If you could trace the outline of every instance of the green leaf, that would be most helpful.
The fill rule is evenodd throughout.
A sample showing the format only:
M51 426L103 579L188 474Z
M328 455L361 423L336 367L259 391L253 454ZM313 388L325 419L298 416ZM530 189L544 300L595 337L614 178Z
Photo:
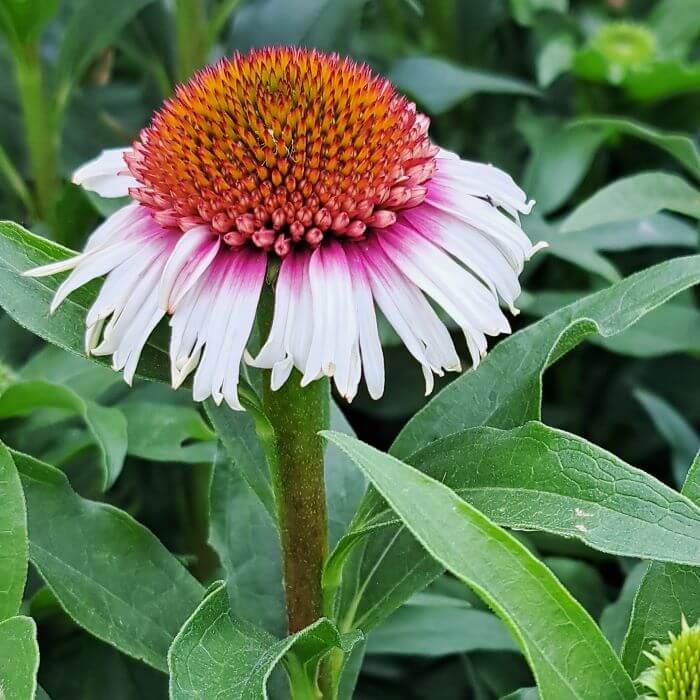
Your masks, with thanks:
M219 449L215 460L210 493L210 527L209 542L216 551L226 574L226 586L232 612L237 615L274 634L281 635L286 631L287 623L282 580L282 564L280 542L275 522L257 497L244 477L237 461L229 457L229 453Z
M121 472L126 453L127 441L127 426L125 417L119 409L105 407L83 399L67 387L42 381L26 381L13 384L0 396L0 419L4 419L28 415L37 410L49 408L63 410L77 415L83 420L94 439L101 455L100 466L102 474L102 487L104 491L112 486Z
M573 234L562 234L549 225L536 213L527 217L522 226L532 241L545 241L549 244L542 254L551 255L571 263L589 272L599 275L609 282L618 282L621 277L619 272L613 264L600 254L586 241L572 239Z
M28 548L26 514L25 502L21 484L13 459L5 446L0 442L0 516L0 621L15 615L19 610L22 600L27 574Z
M85 70L101 51L108 47L113 42L124 27L136 14L154 0L102 0L98 3L88 0L73 0L69 20L64 29L59 53L57 70L59 83L64 91L75 81L80 79Z
M85 316L96 295L99 285L92 283L75 291L52 316L48 312L51 299L60 282L60 277L34 278L22 277L23 271L75 255L73 251L34 234L12 222L0 222L0 305L18 324L58 347L84 357ZM153 338L145 347L140 360L137 375L149 379L170 383L169 361L166 348L156 346ZM103 365L108 364L108 359L91 356L91 360Z
M165 671L167 651L179 628L201 599L203 588L147 529L124 512L107 504L97 503L79 497L71 488L64 474L55 468L20 453L12 452L21 478L27 503L30 559L68 614L80 625L97 637L115 646L121 651Z
M675 59L671 60L657 60L641 66L627 74L623 83L624 90L632 97L641 101L658 101L676 95L692 92L697 92L700 87L700 61L689 65Z
M198 412L193 407L146 401L129 401L120 404L119 408L126 418L129 454L149 460L158 461L192 463L211 462L214 456L216 447L216 436L206 424Z
M483 425L508 428L540 418L542 379L544 370L589 336L597 333L605 338L616 335L681 291L700 282L700 256L687 256L664 262L635 274L609 287L561 309L499 343L480 365L477 371L468 371L445 388L408 422L393 444L392 453L401 458L405 458L430 441L466 428Z
M329 525L329 544L331 548L339 541L346 531L365 493L367 485L363 474L357 470L352 462L343 451L339 450L335 445L327 444L325 454L325 479ZM331 400L330 421L330 430L355 437L355 433L335 401Z
M264 507L272 521L276 523L276 509L265 456L256 433L255 422L250 412L235 412L224 406L217 406L213 401L209 400L204 403L205 411L214 429L234 464Z
M442 114L472 95L480 93L509 94L532 96L540 96L539 91L534 86L519 79L486 71L466 68L439 58L424 56L417 56L401 59L395 63L388 74L389 79L402 91L409 93L431 113L437 115Z
M700 448L700 436L681 414L665 400L658 396L642 389L636 389L634 395L648 414L657 429L665 439L671 448L673 476L677 484L682 485L687 477L688 470Z
M599 130L567 129L561 121L550 117L542 117L522 111L518 115L517 124L525 136L531 151L530 158L526 166L521 183L528 197L537 200L536 210L538 214L543 215L556 210L564 204L581 182L590 167L596 152L605 138L605 134Z
M58 10L58 0L5 0L0 7L0 31L4 34L16 51L21 46L35 41Z
M550 571L516 540L459 497L446 486L394 458L349 437L324 431L324 435L343 449L366 474L374 486L430 555L474 590L505 622L521 647L534 673L540 693L544 699L605 697L636 698L634 687L619 661L591 618L561 585Z
M409 601L369 634L366 649L367 654L403 654L435 657L477 651L507 650L517 652L518 648L504 624L491 613L471 608L465 604L459 607L413 604Z
M537 13L547 11L551 12L564 13L568 11L569 4L568 0L510 0L511 13L516 21L523 25L530 26Z
M469 429L442 439L413 454L408 461L428 476L439 481L500 526L524 530L542 531L577 539L599 551L625 556L700 565L700 509L668 486L581 438L535 422L507 431L484 427ZM355 588L344 582L339 603L341 620L368 630L442 571L404 530L381 496L374 489L368 493L349 532L330 557L325 576L326 587L331 588L349 554L344 577L361 583Z
M566 240L573 245L588 247L594 250L615 252L650 247L673 247L697 249L699 241L697 229L677 217L665 214L656 214L652 216L623 222L608 223L565 234Z
M632 677L636 678L651 663L643 652L652 651L653 642L667 643L669 632L679 633L681 624L681 616L685 615L686 619L694 621L700 619L700 568L653 562L644 576L634 599L630 624L622 648L622 659L625 667ZM681 492L700 507L700 453L698 453Z
M600 625L603 632L615 650L619 654L631 618L633 601L643 577L646 573L649 566L649 562L639 562L627 576L617 600L605 607L600 618Z
M664 52L681 58L685 57L693 42L700 32L700 5L694 0L660 0L655 5L647 20Z
M37 681L36 676L39 664L39 649L36 636L36 625L30 617L16 616L0 622L0 697L9 700L34 700L37 689Z
M558 33L545 42L537 58L536 64L538 85L543 88L548 87L558 77L571 69L576 51L574 38L567 33Z
M677 159L691 174L700 179L700 153L694 141L686 135L663 132L641 123L626 119L611 117L587 117L571 122L570 128L585 133L589 131L591 127L596 128L607 134L624 134L636 137L657 146Z
M561 228L562 233L584 229L603 224L625 221L651 215L664 209L700 219L700 192L676 175L652 171L620 179L606 186L576 208L562 223Z
M41 380L63 385L71 389L84 399L97 400L110 389L118 384L125 387L119 374L105 366L65 351L60 348L50 345L44 345L21 367L20 374L23 380Z
M283 657L291 651L301 666L313 665L335 647L349 652L358 640L358 635L340 635L332 622L324 617L304 630L280 640L231 614L225 588L219 583L208 594L177 635L168 654L170 673L170 700L229 698L255 700L268 697L266 687L269 676Z
M645 358L657 357L669 354L686 352L691 353L700 352L700 311L691 306L670 302L651 311L634 324L618 334L608 337L594 336L589 340L594 344L600 346L611 352L632 357ZM540 292L534 295L521 297L520 305L524 312L537 316L544 316L565 306L582 297L582 292Z
M244 51L256 47L275 45L296 45L313 46L323 49L338 49L339 45L347 38L348 26L356 20L366 0L296 0L293 4L283 0L257 0L246 4L237 11L234 18L231 43L238 50Z

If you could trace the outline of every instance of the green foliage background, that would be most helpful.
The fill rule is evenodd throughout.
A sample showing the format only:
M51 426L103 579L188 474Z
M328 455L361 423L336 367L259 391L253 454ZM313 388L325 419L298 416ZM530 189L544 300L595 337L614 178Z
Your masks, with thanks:
M0 549L0 697L11 698L189 698L238 697L285 696L280 658L292 675L328 651L339 675L339 698L516 698L553 698L630 698L651 642L700 617L700 339L698 224L700 217L700 2L693 0L1 0L0 19L0 218L20 223L0 225L0 436ZM249 416L193 402L156 381L169 376L158 332L145 353L133 391L109 370L80 357L84 314L96 287L78 291L55 318L46 315L54 279L24 280L19 272L75 250L113 205L70 185L70 172L104 148L128 144L177 82L217 56L270 44L300 44L349 54L388 76L432 118L432 139L466 158L493 163L509 171L538 204L523 224L530 237L551 244L526 267L514 337L500 341L478 371L444 379L431 400L423 396L421 375L388 326L382 329L387 371L387 395L377 403L363 395L332 410L326 462L332 555L324 575L330 616L307 634L285 638L280 558L264 457Z

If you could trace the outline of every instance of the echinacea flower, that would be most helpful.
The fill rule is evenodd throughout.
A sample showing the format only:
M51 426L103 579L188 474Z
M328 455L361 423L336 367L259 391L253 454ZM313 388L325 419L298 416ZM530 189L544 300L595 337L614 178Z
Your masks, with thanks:
M351 60L306 49L270 48L228 58L200 71L165 103L130 148L108 150L75 172L74 182L105 197L131 196L132 202L108 218L90 237L81 255L27 272L35 277L73 270L54 295L51 312L76 288L99 276L108 275L87 317L86 352L109 356L130 384L143 346L162 317L170 316L172 383L177 388L194 370L193 399L212 398L239 410L237 388L241 361L272 370L272 389L280 388L296 366L304 385L324 375L332 377L340 395L352 400L363 374L371 397L383 395L385 373L374 305L378 307L423 369L428 392L436 375L462 366L449 332L433 306L440 306L464 332L473 366L487 352L487 337L510 331L501 303L513 310L520 291L518 275L535 249L520 227L518 217L533 206L509 176L493 166L465 161L430 143L427 119L385 79ZM245 353L269 263L276 269L274 314L269 336L255 359Z
M655 654L644 653L653 664L640 675L639 682L654 693L643 697L649 700L700 700L700 622L690 628L684 616L681 620L681 632L677 635L669 632L670 644L656 643L654 647Z

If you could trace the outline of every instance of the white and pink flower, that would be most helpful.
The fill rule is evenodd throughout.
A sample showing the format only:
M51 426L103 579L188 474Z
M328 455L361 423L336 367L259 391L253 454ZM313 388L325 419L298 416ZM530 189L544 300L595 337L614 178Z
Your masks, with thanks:
M440 306L463 331L473 367L487 351L487 337L510 332L501 304L515 313L519 272L536 249L521 229L518 218L532 209L523 192L506 173L492 166L466 161L430 143L427 120L385 80L353 61L315 51L280 48L235 55L199 72L167 101L132 147L107 151L75 172L74 182L105 197L131 196L132 202L108 218L89 238L83 254L24 273L36 277L72 270L52 301L51 312L74 290L100 275L107 277L86 319L86 353L112 356L114 366L131 383L143 346L160 320L169 316L172 383L176 388L194 371L193 396L240 408L237 390L241 361L270 370L273 390L281 386L297 367L304 385L322 376L332 377L339 394L352 401L363 375L370 395L377 399L384 391L384 366L375 310L377 306L423 369L428 393L435 374L461 370L461 361L450 334L433 306ZM271 332L256 358L248 356L246 349L271 259L279 265Z

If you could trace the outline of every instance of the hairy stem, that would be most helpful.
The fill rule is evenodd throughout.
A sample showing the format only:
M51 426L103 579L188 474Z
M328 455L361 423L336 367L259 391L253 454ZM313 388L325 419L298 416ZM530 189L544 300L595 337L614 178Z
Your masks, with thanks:
M289 632L293 633L306 627L322 616L322 596L321 575L328 548L327 516L324 477L324 445L318 432L328 426L330 393L327 379L316 380L304 388L300 386L301 375L295 369L286 383L277 392L270 389L270 371L264 372L262 401L264 413L272 429L272 449L268 450L272 484L275 497L283 556L283 565ZM260 304L261 329L269 328L272 312L272 290L267 286Z
M276 501L284 561L284 572L289 631L293 633L311 624L322 615L321 571L327 554L327 518L324 479L323 443L317 432L327 427L329 392L327 380L318 380L303 388L299 386L301 375L295 370L283 387L276 391L269 389L269 377L264 381L263 404L267 417L273 427L277 458L272 470L272 483Z

